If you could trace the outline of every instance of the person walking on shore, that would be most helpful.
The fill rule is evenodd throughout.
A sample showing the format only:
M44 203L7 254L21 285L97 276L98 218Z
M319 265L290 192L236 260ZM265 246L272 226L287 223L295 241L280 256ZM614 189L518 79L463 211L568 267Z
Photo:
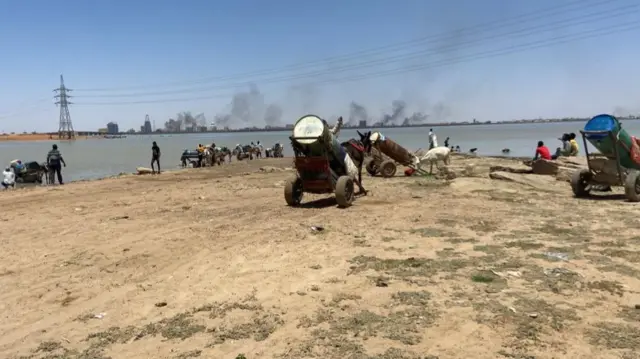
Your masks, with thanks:
M50 184L55 184L55 175L57 175L58 181L60 185L63 185L63 178L61 172L61 168L62 168L61 164L66 168L66 163L63 158L58 148L57 144L54 144L51 151L48 152L46 161L48 165L49 169L49 178Z
M437 141L437 137L435 133L434 134L433 129L430 129L429 132L429 150L434 149L432 148L438 147Z
M155 141L153 141L152 146L152 156L151 165L152 173L157 173L159 174L161 171L160 163L159 161L161 153L159 147ZM155 170L154 164L157 164L158 169L157 172Z

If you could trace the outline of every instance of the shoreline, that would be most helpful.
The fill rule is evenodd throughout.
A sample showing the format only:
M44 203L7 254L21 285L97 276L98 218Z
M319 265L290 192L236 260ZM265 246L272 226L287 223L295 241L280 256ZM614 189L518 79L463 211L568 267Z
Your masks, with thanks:
M522 161L531 160L531 157L497 155L477 155L465 153L452 153L452 158L471 159L504 160L522 163ZM115 174L111 174L94 178L87 178L75 180L71 180L65 183L65 185L72 183L99 181L118 178L144 176L157 176L150 174L139 174L137 170L138 167L147 168L143 166L138 166L133 172L122 172ZM172 168L167 170L163 170L160 175L167 173L178 173L186 171L201 170L213 170L221 166L214 166L216 167L192 168L189 167L185 168ZM293 167L294 156L285 156L276 160L285 161L291 165L288 167ZM20 188L51 187L46 185L32 184L23 184L18 187ZM264 159L255 159L246 163L268 163L260 161L268 160L269 161L273 159L262 158ZM222 167L232 166L239 162L245 162L248 160L239 161L235 160L230 163L223 164ZM398 171L405 167L398 164ZM365 175L366 171L363 166L363 176Z

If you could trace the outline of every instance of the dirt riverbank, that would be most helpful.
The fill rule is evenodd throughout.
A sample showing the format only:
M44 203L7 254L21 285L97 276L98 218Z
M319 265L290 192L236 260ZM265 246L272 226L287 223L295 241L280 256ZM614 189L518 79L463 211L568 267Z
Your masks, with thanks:
M359 359L468 358L639 358L640 336L640 238L637 228L637 204L626 203L617 192L589 200L573 199L569 185L550 176L531 175L530 183L489 179L489 165L513 165L513 160L454 157L452 165L465 167L468 175L451 181L398 177L391 179L364 177L370 196L358 198L352 208L338 209L328 196L306 196L303 208L288 208L283 197L284 179L291 175L291 159L245 161L220 167L74 183L62 187L26 189L0 193L0 216L1 290L0 358L49 358L355 358Z
M59 140L57 135L41 134L38 133L34 134L0 134L0 142L5 141L55 141ZM97 136L92 137L88 136L76 136L75 140L94 138L102 138Z

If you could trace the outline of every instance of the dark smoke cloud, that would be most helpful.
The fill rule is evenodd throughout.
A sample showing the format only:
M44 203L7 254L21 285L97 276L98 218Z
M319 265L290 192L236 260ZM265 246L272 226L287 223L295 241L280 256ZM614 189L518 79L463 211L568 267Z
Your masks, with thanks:
M232 98L229 108L229 113L217 114L214 119L214 123L218 127L240 128L253 126L260 127L265 125L275 126L281 123L283 111L278 105L274 104L266 105L264 96L255 85L251 85L249 90L236 93Z
M439 122L444 122L450 115L450 109L444 103L440 102L431 108L430 114L421 111L409 112L407 102L403 100L393 100L391 106L391 112L383 114L381 118L372 118L368 116L369 112L365 106L356 102L351 102L349 108L349 118L348 125L358 125L360 121L367 121L367 125L380 124L384 126L401 125L413 125L426 124L430 116Z
M405 119L402 124L406 126L407 125L417 125L426 123L429 116L429 115L425 114L421 112L414 112L412 115L406 118Z
M282 124L281 122L283 114L283 111L281 107L275 104L270 104L266 109L264 119L266 125L271 126L277 126Z
M180 122L187 128L191 128L195 126L197 126L197 121L193 115L189 112L183 112L179 114L178 115L178 121L182 121Z
M348 120L346 124L352 126L359 125L360 121L364 121L369 122L369 118L367 110L364 106L352 101L350 104L350 111Z
M204 113L199 114L194 117L191 112L185 111L177 114L177 119L170 119L164 123L164 127L166 131L173 132L177 132L185 130L190 129L206 124L206 118L204 117Z
M286 109L274 103L268 104L257 86L253 85L247 90L238 92L232 98L226 113L219 113L215 115L213 123L219 128L227 127L232 128L275 126L281 126L291 123L304 114L313 113L329 118L327 114L315 108L318 94L316 89L312 86L298 85L289 89ZM373 113L362 104L354 101L349 102L349 109L347 125L356 126L363 120L369 125L377 123L384 126L399 125L416 125L426 123L430 118L437 122L445 121L452 113L443 101L436 104L426 111L410 111L408 102L402 99L398 99L391 102L391 111L377 118L369 114ZM204 117L203 113L193 117L190 113L186 112L179 115L167 128L174 128L178 126L187 127L195 122L200 123ZM414 108L417 103L422 110L426 109L425 102L413 98ZM284 117L293 119L285 123Z
M401 100L394 100L392 103L392 110L390 114L385 114L383 117L382 122L384 126L391 125L396 125L401 123L404 115L407 104Z

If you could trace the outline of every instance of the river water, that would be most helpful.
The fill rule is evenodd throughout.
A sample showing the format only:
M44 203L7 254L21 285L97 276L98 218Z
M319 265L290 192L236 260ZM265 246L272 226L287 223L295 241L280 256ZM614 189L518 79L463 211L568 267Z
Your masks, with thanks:
M156 141L161 148L162 154L161 163L164 170L177 169L182 151L187 148L194 149L198 143L224 145L230 147L259 140L266 147L278 142L285 146L285 156L292 155L289 138L291 132L278 132L224 133L205 133L162 135L137 135L119 139L92 139L67 142L63 141L35 141L31 142L9 141L0 141L0 164L7 164L14 159L43 162L53 143L57 143L68 165L63 171L66 181L70 181L101 178L125 172L130 174L139 166L150 167L150 162L152 141ZM450 145L459 145L465 153L469 148L478 148L478 155L502 155L501 149L510 148L510 156L533 156L537 142L542 139L552 152L560 145L558 138L564 133L574 132L579 135L579 130L584 127L584 122L563 122L559 123L454 126L434 127L440 146L446 137L450 137ZM428 147L428 127L421 128L396 128L382 130L383 134L408 149L415 150ZM622 121L623 126L631 135L640 134L640 121ZM343 130L340 135L340 140L346 140L352 137L359 138L355 130Z

